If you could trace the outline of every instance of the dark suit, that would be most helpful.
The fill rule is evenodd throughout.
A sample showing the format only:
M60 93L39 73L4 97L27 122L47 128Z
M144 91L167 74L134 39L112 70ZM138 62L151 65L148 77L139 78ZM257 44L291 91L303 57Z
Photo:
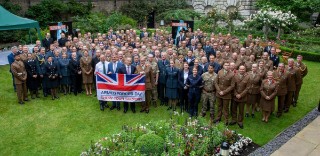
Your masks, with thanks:
M207 59L209 60L209 56L212 55L216 56L216 53L212 46L208 46L207 45L203 46L203 48L204 52L205 51Z
M60 47L62 47L66 45L64 44L68 41L67 38L61 38L58 40L59 46Z
M42 46L45 47L46 51L50 48L50 44L54 43L53 42L53 39L52 38L46 39L48 38L44 38L42 41Z
M273 62L273 66L278 67L280 60L280 58L276 55L270 54L270 60L274 61Z
M269 56L271 54L271 50L272 46L267 46L264 48L264 52L268 52Z
M78 74L79 71L81 71L80 62L81 61L77 60L71 59L69 63L70 76L71 76L72 83L74 94L76 95L82 91L81 86L82 88L82 74Z
M9 70L12 75L13 85L15 92L16 90L16 86L14 80L14 76L11 71L11 64L15 61L14 58L14 54L12 53L10 53L7 57L10 67L10 69Z
M221 65L215 62L213 63L210 62L206 64L203 70L204 73L208 71L208 68L210 64L213 64L214 68L214 71L217 75L218 73L221 69Z
M111 72L111 74L118 73L121 66L122 68L123 64L121 62L117 61L117 63L110 62L108 65L108 69L107 73ZM119 111L120 107L120 102L118 101L114 101L112 102L112 106L111 110L113 108L117 108ZM114 71L114 64L116 64L115 69Z
M203 68L201 67L203 66L198 65L197 72L197 74L201 76L204 72ZM192 67L189 67L190 72L192 73L192 71L194 67L195 66L190 66Z
M179 94L180 104L181 110L185 110L188 111L188 95L189 89L187 88L188 89L183 88L186 86L186 81L188 77L185 80L184 76L184 72L185 73L183 69L181 71L180 69L178 76L179 90ZM187 73L188 75L192 74L192 71L191 73L189 69Z
M117 73L122 74L134 74L136 71L136 67L132 65L130 65L130 73L127 73L127 70L126 65L124 65L119 68L119 72ZM125 113L127 111L129 106L128 107L129 103L128 102L124 102L124 109ZM135 103L131 103L131 106L130 107L133 112L135 112Z
M159 60L158 63L159 72L158 83L159 83L157 87L158 87L157 90L158 88L159 99L160 99L162 103L167 102L167 99L165 97L165 93L166 77L166 69L169 65L169 61L167 60L166 59L163 64L163 61L164 60Z
M180 36L176 38L176 45L178 48L180 41L183 41L187 38L184 36Z
M188 62L189 67L194 66L195 57L193 56L189 59L191 59L189 63L188 61L188 57L185 57L183 61L184 62Z

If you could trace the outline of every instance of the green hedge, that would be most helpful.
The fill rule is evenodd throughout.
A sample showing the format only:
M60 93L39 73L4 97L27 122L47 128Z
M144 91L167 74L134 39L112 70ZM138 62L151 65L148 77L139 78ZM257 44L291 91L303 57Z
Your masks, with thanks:
M320 54L315 52L302 51L298 50L293 50L293 53L291 57L294 58L298 57L296 56L298 55L302 55L304 60L312 61L316 62L320 62ZM292 52L292 48L284 47L285 46L280 46L280 48L282 51L291 52Z

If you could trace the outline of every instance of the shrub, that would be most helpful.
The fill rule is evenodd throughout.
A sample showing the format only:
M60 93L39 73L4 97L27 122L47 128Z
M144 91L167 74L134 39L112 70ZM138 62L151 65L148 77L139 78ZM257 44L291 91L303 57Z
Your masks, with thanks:
M123 28L136 27L137 23L135 20L122 14L118 12L116 12L112 14L106 19L106 21L105 25L107 29L111 28L112 27L114 29L119 29L119 27Z
M139 150L141 154L152 155L159 155L163 152L164 146L164 139L157 135L155 134L149 133L141 136L137 139L135 146L135 148Z
M320 62L320 54L315 52L310 52L297 50L286 47L280 46L280 49L283 51L289 52L293 52L291 56L292 58L296 58L298 54L299 55L302 55L304 60L319 62Z

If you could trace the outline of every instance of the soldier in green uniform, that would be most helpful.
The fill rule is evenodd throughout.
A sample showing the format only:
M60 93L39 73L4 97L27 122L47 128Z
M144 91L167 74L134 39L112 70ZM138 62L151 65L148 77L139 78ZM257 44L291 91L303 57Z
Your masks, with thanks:
M207 105L208 100L210 104L210 119L213 120L214 118L214 106L216 98L215 95L215 87L214 85L217 75L214 71L214 67L213 64L209 64L208 68L208 72L206 72L203 74L202 75L203 82L202 99L202 111L201 116L203 117L206 115Z

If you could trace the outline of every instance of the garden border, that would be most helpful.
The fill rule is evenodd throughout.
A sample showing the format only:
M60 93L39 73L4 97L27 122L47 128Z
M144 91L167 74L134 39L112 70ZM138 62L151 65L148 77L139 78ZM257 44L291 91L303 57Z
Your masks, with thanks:
M305 116L301 119L294 123L294 124L287 128L279 134L273 139L263 146L257 149L248 156L256 156L270 155L280 148L283 145L293 137L297 134L310 123L320 115L320 113L318 110L318 108L316 108L311 111Z

